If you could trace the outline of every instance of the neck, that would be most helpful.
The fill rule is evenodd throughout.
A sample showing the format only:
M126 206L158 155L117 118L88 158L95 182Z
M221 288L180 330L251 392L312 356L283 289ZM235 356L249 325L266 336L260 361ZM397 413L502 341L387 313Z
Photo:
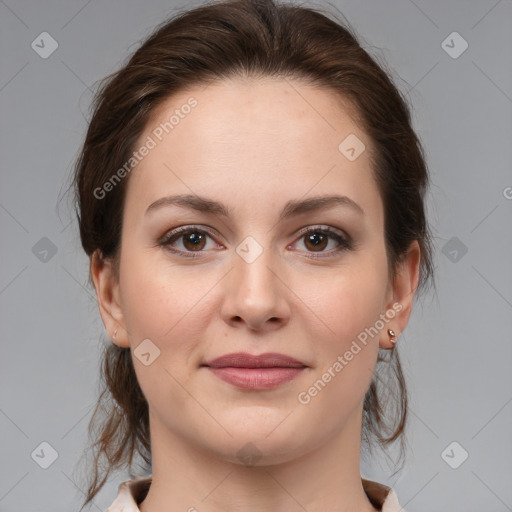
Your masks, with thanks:
M268 510L279 512L292 510L352 512L376 512L363 489L360 473L360 424L362 410L357 415L349 419L343 432L337 432L317 446L311 447L308 452L298 452L286 461L286 456L274 456L272 462L263 457L252 466L226 460L221 454L211 452L170 431L155 417L150 417L151 442L152 450L152 482L146 498L139 506L141 512L173 511L207 512L232 512L242 510L249 512Z

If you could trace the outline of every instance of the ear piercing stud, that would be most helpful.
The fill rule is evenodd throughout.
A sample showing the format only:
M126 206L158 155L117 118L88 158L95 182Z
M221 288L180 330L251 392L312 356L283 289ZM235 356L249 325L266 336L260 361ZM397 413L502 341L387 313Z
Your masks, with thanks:
M394 345L395 345L397 341L395 332L392 329L388 329L387 331L390 337L390 342Z

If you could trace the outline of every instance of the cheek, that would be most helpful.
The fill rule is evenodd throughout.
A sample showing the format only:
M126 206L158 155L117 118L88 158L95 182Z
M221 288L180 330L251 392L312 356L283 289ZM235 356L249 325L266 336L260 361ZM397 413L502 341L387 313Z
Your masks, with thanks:
M184 318L193 306L194 298L196 303L200 296L200 289L195 293L191 290L189 280L171 268L162 265L161 261L135 247L131 250L128 242L123 248L120 278L123 314L130 337L131 347L136 347L142 340L148 338L161 348L164 339L174 339L173 333L181 328Z
M337 288L337 293L335 299L339 306L338 313L334 320L337 330L343 332L352 338L356 337L367 328L374 325L380 314L382 309L385 287L385 281L383 281L382 276L367 269L367 272L355 273L346 279L342 279Z
M185 267L174 266L165 259L165 255L158 251L146 252L134 247L131 252L127 243L122 263L120 276L123 313L133 350L137 347L142 340L149 339L161 350L160 362L171 368L170 364L181 373L186 373L186 365L193 365L198 342L204 334L208 324L211 320L211 300L215 293L215 286L219 280L219 275L213 272L204 273L199 277L195 266Z
M315 283L314 292L308 291L307 280L301 283L303 297L310 297L305 301L320 321L319 326L323 334L320 338L334 349L339 350L348 344L367 328L373 326L383 311L387 280L386 262L375 261L370 264L362 264L339 269L331 274L320 283Z
M386 264L379 265L376 261L372 268L365 265L363 269L340 272L330 280L315 304L311 308L323 322L318 323L317 333L311 332L315 348L317 366L299 400L302 405L307 402L306 409L311 417L325 417L327 411L331 411L325 420L324 428L334 432L362 402L371 383L377 360L379 347L379 336L375 326L382 310L386 281Z
M174 408L184 407L188 396L180 385L186 376L197 339L197 325L194 320L201 308L200 300L207 288L204 282L198 284L192 275L173 269L170 265L162 264L161 256L156 257L139 249L130 251L128 243L123 249L120 279L123 315L129 334L133 362L138 382L145 397L153 410L164 411L168 409L168 404L172 403ZM141 342L149 339L153 345L146 343L145 347L149 347L150 361L147 365L137 349Z

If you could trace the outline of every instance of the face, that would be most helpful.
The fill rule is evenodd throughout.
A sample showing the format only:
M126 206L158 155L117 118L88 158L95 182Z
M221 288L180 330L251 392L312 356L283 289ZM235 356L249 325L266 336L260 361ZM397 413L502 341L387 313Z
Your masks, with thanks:
M119 282L114 282L110 315L102 312L107 328L118 329L117 344L131 348L136 374L149 406L152 426L227 460L240 462L240 450L249 442L256 446L262 463L291 460L340 435L360 414L376 363L379 345L389 349L387 328L400 332L407 320L408 304L400 303L401 289L394 287L388 274L384 235L383 204L370 165L371 142L350 117L351 109L332 93L294 81L268 80L228 80L180 92L167 100L154 114L135 148L149 147L130 174L124 207ZM273 368L240 368L240 360L220 370L207 363L233 352L255 355L272 353L294 359L293 369L279 358L267 362ZM181 195L190 197L172 201L161 198Z

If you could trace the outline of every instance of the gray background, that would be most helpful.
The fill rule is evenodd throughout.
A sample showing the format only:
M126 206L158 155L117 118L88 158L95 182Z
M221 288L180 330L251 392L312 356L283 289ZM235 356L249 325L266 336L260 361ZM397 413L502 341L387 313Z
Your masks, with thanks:
M409 386L411 411L408 435L408 462L403 471L391 478L392 469L383 455L362 464L362 475L393 486L406 511L512 511L512 356L512 274L510 270L512 247L512 84L512 2L508 0L437 1L415 0L336 1L311 4L343 12L372 54L385 59L402 89L412 101L415 126L425 146L433 183L428 212L435 233L438 292L419 303L399 344ZM77 464L87 440L86 427L96 398L99 347L105 336L92 289L87 286L88 261L82 253L69 199L63 199L72 165L84 136L90 102L96 81L119 67L150 31L177 7L199 4L158 0L141 2L0 0L1 75L0 80L0 227L2 239L0 257L0 334L2 343L0 405L1 450L0 511L77 511L83 494ZM97 497L91 510L106 510L126 474L117 474ZM44 60L30 45L45 30L59 43L56 51ZM444 50L459 52L463 40L443 41L456 30L470 46L456 59ZM59 455L46 470L39 466L52 452L41 443L48 442ZM470 456L455 470L451 466L461 462L465 450ZM454 450L444 451L455 440Z

